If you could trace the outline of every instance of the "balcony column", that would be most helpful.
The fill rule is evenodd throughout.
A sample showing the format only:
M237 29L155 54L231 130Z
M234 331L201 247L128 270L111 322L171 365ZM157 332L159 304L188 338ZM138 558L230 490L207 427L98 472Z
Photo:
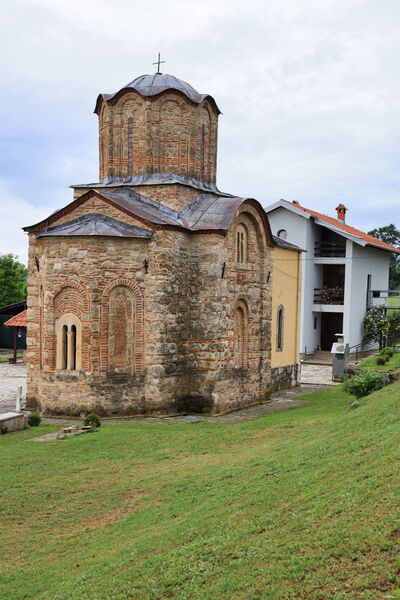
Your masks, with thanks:
M345 337L345 342L351 344L350 320L351 310L351 289L352 285L353 251L353 242L350 240L346 240L346 250L345 273L344 299L343 322L343 333Z

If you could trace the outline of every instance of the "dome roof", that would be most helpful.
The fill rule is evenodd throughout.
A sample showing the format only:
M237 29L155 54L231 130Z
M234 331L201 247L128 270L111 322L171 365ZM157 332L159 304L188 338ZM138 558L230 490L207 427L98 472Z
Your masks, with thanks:
M110 101L114 98L121 92L125 90L133 89L143 96L148 97L157 95L167 90L175 90L182 93L193 102L199 104L208 97L213 103L219 114L221 112L212 96L205 94L201 94L194 89L190 84L172 75L159 73L152 74L154 75L147 74L138 77L123 87L117 92L113 94L100 94L97 100L94 112L98 113L99 103L101 98L106 102Z

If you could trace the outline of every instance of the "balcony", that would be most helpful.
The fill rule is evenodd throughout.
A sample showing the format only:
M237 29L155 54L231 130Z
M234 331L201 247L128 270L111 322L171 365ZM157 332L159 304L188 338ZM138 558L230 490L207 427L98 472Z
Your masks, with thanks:
M346 249L346 244L340 241L336 242L316 241L314 244L314 257L345 257Z
M339 286L333 287L329 287L325 286L322 288L314 288L314 304L335 305L343 305L344 301L344 288Z
M376 306L382 306L387 309L393 309L400 310L400 290L369 290L367 293L367 310Z

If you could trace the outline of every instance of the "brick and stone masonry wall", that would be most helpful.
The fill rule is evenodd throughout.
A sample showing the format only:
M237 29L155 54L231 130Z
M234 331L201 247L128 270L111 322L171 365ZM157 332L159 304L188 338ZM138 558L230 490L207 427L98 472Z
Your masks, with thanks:
M206 99L199 105L192 102L181 94L173 90L165 92L160 96L145 98L133 90L123 92L116 100L109 103L103 101L99 113L99 129L100 181L107 177L125 177L155 173L172 173L186 176L207 183L216 183L217 132L218 113L210 101Z
M27 356L28 368L28 395L44 412L56 414L79 414L93 409L102 414L169 413L184 409L204 409L219 412L266 399L270 383L270 315L271 292L267 277L272 265L272 250L262 242L260 218L253 207L245 203L226 237L215 233L191 234L170 230L155 231L152 241L99 237L59 238L31 238L30 252ZM115 286L131 289L134 302L143 302L143 367L135 363L122 372L108 372L107 352L111 352L108 331L111 289ZM62 310L75 311L82 322L82 368L80 372L55 370L55 307L63 297L72 304ZM234 312L239 300L248 306L248 366L239 369L235 363ZM235 226L239 220L247 224L249 235L249 262L241 265L235 262ZM148 262L148 274L144 270L144 257ZM40 261L38 272L35 257Z
M288 389L297 385L298 381L298 374L299 364L294 364L290 365L277 367L271 369L271 375L270 392L273 392L285 389Z

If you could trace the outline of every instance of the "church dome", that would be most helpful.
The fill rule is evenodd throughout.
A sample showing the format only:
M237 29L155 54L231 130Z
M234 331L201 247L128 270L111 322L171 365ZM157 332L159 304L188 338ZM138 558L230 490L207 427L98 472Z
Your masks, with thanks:
M109 102L122 92L126 90L133 89L144 97L155 96L167 90L175 90L183 94L194 103L199 104L206 98L210 99L213 103L218 113L221 112L212 96L205 94L201 94L196 90L187 82L169 74L156 73L154 74L146 74L138 77L123 87L117 92L113 94L101 94L98 98L94 112L98 112L100 98L107 102Z

